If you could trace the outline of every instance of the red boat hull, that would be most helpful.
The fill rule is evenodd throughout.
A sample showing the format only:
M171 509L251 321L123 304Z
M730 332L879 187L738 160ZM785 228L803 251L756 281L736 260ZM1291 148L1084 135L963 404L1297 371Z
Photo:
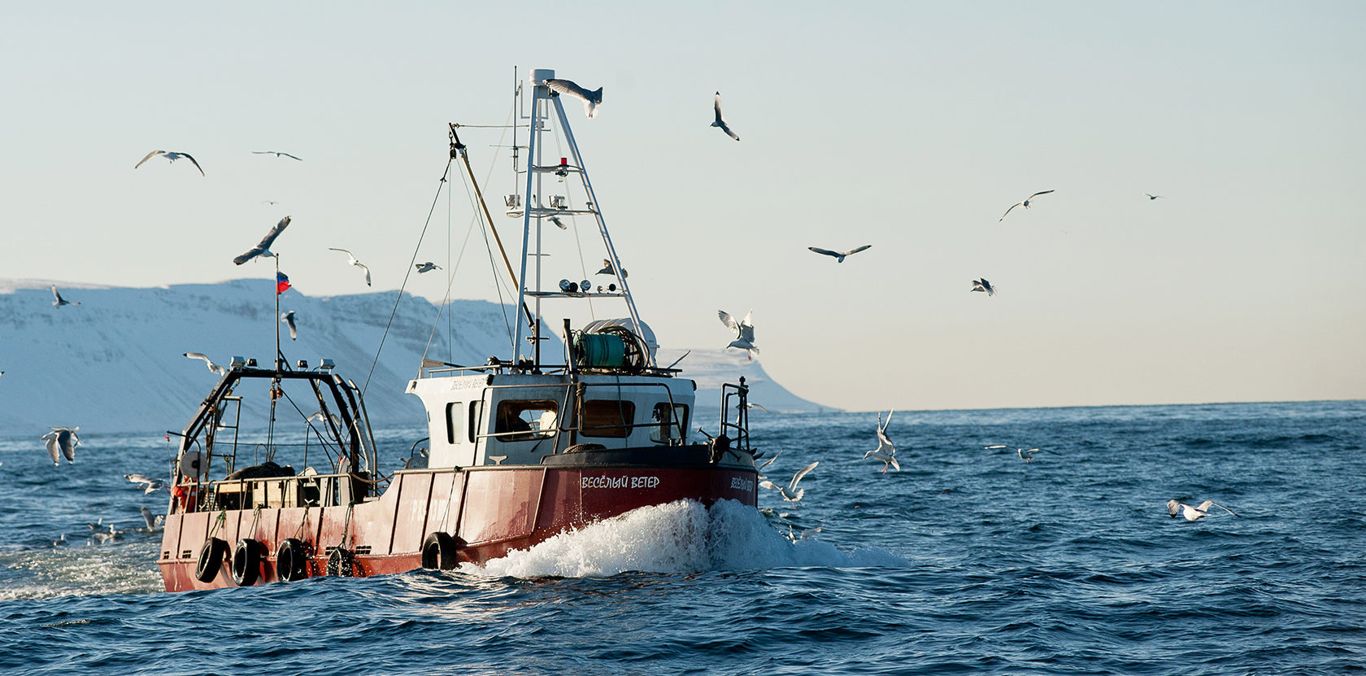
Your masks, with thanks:
M491 467L397 472L388 488L379 498L350 506L296 507L179 513L168 515L158 562L167 592L237 586L232 575L230 558L240 540L250 538L263 546L257 585L282 579L276 569L276 550L287 537L302 540L308 553L306 576L327 575L329 554L338 546L354 554L354 564L336 573L360 576L400 573L423 567L423 545L434 532L453 536L457 561L480 564L518 549L526 549L556 534L644 507L686 499L709 505L724 498L755 506L757 499L757 474L751 469L712 467ZM201 548L211 535L227 542L228 556L217 563L218 571L207 583L195 576Z

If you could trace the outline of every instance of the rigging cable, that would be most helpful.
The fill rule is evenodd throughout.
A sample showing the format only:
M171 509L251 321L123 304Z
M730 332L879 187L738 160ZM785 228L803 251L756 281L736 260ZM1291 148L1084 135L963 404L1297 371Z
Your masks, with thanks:
M361 391L363 397L377 365L381 353L389 332L391 328L408 281L414 268L416 259L440 196L442 189L446 188L449 170L455 158L449 158L427 216L407 268L384 332Z

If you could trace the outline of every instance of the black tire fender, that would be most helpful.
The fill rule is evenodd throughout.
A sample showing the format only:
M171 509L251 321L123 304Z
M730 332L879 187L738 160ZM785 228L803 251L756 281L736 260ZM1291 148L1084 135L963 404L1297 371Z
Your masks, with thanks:
M288 538L280 543L276 553L276 574L280 580L293 582L308 577L308 557L306 543L296 538Z
M228 545L225 540L215 537L211 537L202 546L198 557L195 574L196 579L205 583L213 582L218 576L226 559L228 552Z
M232 577L238 586L250 586L255 584L261 575L262 552L265 548L256 540L248 538L239 540L232 558Z
M444 532L434 532L427 537L422 547L422 567L429 569L451 570L457 566L457 545L454 537Z
M353 552L341 546L337 546L331 553L328 558L326 569L327 575L332 576L349 577L354 576L355 556Z

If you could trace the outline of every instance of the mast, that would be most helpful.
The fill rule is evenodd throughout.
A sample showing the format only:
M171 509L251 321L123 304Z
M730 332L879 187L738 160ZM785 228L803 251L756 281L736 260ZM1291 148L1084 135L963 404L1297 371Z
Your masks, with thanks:
M534 169L540 137L540 101L548 95L548 89L544 84L545 80L554 78L554 71L547 69L535 69L532 74L533 88L531 110L531 121L528 142L527 167L523 207L523 232L518 291L518 307L525 306L526 295L527 265L531 241L530 234L533 205L533 181L537 175ZM515 332L513 361L517 362L522 353L523 334L520 321ZM538 297L532 327L533 333L540 324L540 303Z

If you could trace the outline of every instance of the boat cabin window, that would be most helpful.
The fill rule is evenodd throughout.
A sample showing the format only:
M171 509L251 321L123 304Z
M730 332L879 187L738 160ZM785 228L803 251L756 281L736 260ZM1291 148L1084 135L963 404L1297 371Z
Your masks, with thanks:
M688 406L683 404L676 404L671 407L668 402L662 402L653 407L652 420L656 426L651 434L651 440L657 443L670 443L684 438L683 430L687 429L688 419Z
M616 400L594 400L584 402L581 435L589 437L604 437L623 438L629 435L634 419L634 404L628 401Z
M501 441L522 441L547 438L554 435L557 427L558 402L551 400L515 400L500 402L498 406L495 433Z
M448 443L453 445L460 442L465 435L463 433L463 402L451 402L446 405L447 439Z
M470 443L476 442L482 414L484 406L484 401L470 401L469 412L469 423L467 429L467 438Z

